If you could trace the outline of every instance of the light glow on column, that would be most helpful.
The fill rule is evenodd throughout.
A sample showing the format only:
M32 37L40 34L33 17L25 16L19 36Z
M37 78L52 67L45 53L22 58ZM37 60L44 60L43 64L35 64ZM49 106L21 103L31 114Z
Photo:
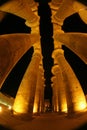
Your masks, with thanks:
M38 111L38 105L36 104L34 104L33 113L37 113Z
M74 109L76 110L74 111L78 111L86 109L87 105L87 103L83 100L85 99L81 100L82 99L79 100L78 98L78 102Z
M67 111L67 104L62 104L62 106L61 111L67 113L68 109Z
M14 111L14 114L20 113L20 114L23 113L27 113L28 110L25 109L27 108L25 104L27 104L23 102L25 101L21 98L20 99L18 95L18 101L17 99L13 107ZM16 112L17 112L18 113L16 113Z
M0 112L2 112L2 107L0 105Z

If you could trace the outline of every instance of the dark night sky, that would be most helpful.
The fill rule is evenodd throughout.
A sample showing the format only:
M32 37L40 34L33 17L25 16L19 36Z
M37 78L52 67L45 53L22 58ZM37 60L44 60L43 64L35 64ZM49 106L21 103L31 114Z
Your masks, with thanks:
M49 98L51 95L50 82L51 84L50 77L52 76L51 72L51 68L53 64L53 60L51 57L51 56L53 49L53 38L52 40L53 30L51 20L51 11L49 7L47 2L43 3L40 3L38 9L38 14L40 17L40 26L41 42L43 58L43 62L45 71L46 85L45 94L45 98ZM1 91L6 93L14 97L15 97L17 90L23 75L27 66L30 61L33 52L33 48L31 48L22 58L15 67L10 74L3 85ZM85 93L87 93L87 65L82 61L72 52L67 48L64 45L63 48L65 51L65 57L70 64L79 80ZM22 19L18 17L11 14L7 14L3 21L0 24L0 34L20 33L24 33L24 32L28 33L30 32L30 28L29 28L23 23L26 22ZM74 14L66 19L62 28L65 32L87 32L87 26L80 18L78 14Z

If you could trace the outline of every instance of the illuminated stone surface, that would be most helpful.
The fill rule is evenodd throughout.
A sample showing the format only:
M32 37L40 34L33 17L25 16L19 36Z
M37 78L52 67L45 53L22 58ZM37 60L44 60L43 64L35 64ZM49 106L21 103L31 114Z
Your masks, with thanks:
M33 44L34 43L38 41L39 40L39 36L35 34L8 34L6 35L1 35L0 38L0 87L1 89L2 85L10 72L13 68L15 65L19 60L28 50ZM34 36L34 40L33 38Z
M41 65L39 65L38 75L37 80L36 88L35 93L34 105L33 109L33 113L39 113L40 111L40 103L41 95L41 91L44 93L43 89L42 91L43 84L43 80L44 76L43 69Z
M37 78L37 76L39 68L39 63L41 58L41 54L36 52L35 52L32 57L31 61L25 73L22 81L19 87L19 89L16 96L13 107L13 111L20 114L32 114L33 112L33 108L35 93Z
M87 33L65 33L59 34L61 33L56 33L55 36L56 41L59 42L59 41L70 49L77 55L87 64Z
M67 107L66 94L65 86L63 77L62 72L59 66L58 65L54 65L52 69L53 74L55 75L56 81L54 82L57 82L53 85L57 85L53 87L56 87L55 92L56 94L57 92L58 107L59 105L58 111L61 112L67 112ZM55 95L55 94L54 93L54 95Z
M87 24L87 8L79 10L78 14L79 12L79 15L83 21Z
M23 34L22 36L18 34L4 36L4 35L0 36L1 37L0 42L0 64L0 77L0 88L8 75L14 66L18 61L31 46L35 47L34 48L34 53L30 63L24 75L18 90L13 107L13 111L17 114L17 113L22 114L31 114L31 116L33 112L43 112L44 110L44 77L42 76L40 77L39 69L41 58L42 60L42 55L40 41L39 22L38 9L37 7L38 3L37 3L33 0L9 0L11 1L7 2L1 6L0 7L0 11L11 13L20 17L24 19L25 20L25 24L29 27L31 27L31 34ZM83 91L79 82L74 72L66 60L63 53L62 46L63 45L67 46L69 48L75 53L86 63L87 61L87 56L86 58L87 53L86 44L87 38L86 34L79 33L75 34L67 34L63 32L62 27L64 20L71 15L77 12L85 23L87 23L87 19L85 16L87 12L85 8L86 8L86 6L80 3L75 0L64 0L62 1L52 0L49 4L51 8L52 14L53 31L54 47L53 55L54 61L53 72L54 76L52 77L53 95L53 99L54 111L58 112L59 111L63 112L68 110L68 112L76 112L82 110L86 108L86 100ZM86 45L81 44L84 38L84 44ZM4 15L3 15L1 19L0 18L1 21ZM57 67L54 65L57 64ZM34 36L33 34L34 32L35 34ZM74 42L73 46L72 42ZM65 94L66 92L66 96L65 98ZM34 107L37 106L37 108ZM63 34L58 34L61 33ZM38 39L39 36L39 41ZM60 81L62 82L57 82ZM57 87L60 86L62 87ZM64 105L65 107L62 106Z
M45 79L43 77L42 81L43 80L42 82L40 94L40 108L39 109L42 114L44 111L44 89L45 83Z
M64 0L51 0L51 2L49 4L52 9L57 10L63 1Z
M52 72L55 77L55 85L53 81L53 99L54 97L53 101L54 111L56 108L56 111L63 112L67 112L67 106L66 97L65 86L63 77L61 69L58 64L57 59L55 56L52 56L54 60L54 66L52 68ZM54 16L57 9L54 8L52 10L52 17L53 27L53 31L54 45L54 50L61 49L62 49L62 43L58 41L55 37L55 36L57 33L57 31L61 33L64 33L62 30L61 26L55 22L55 20L53 16ZM55 9L55 11L53 10Z
M3 94L3 93L0 92L0 104L2 104L6 106L13 106L14 100L15 99L11 97Z
M70 1L64 0L60 6L59 6L58 10L54 8L54 10L52 9L53 10L52 13L53 30L54 34L53 36L54 40L54 53L53 51L54 64L58 64L60 68L63 72L62 71L63 77L63 79L66 87L67 87L68 85L69 87L68 89L66 88L66 97L67 103L66 111L68 108L68 112L73 112L77 111L82 110L85 108L86 108L86 103L85 96L77 78L72 69L64 57L62 48L62 44L65 43L67 47L68 47L73 50L73 51L78 53L76 54L79 55L80 53L80 57L85 57L81 59L86 59L86 50L84 46L81 49L81 40L83 41L81 37L83 37L82 34L73 34L73 35L72 41L70 36L69 38L69 35L72 36L72 34L69 33L68 37L62 30L61 27L63 23L65 18L66 18L80 9L84 7L84 6L75 1ZM76 43L79 39L80 43L77 43L77 45L76 44ZM86 41L85 35L84 37L84 41ZM75 51L74 50L75 46L77 50ZM80 36L77 40L76 38L80 35ZM64 37L65 38L61 37L62 34ZM80 96L79 98L79 93L81 93ZM75 7L79 7L77 8L75 10ZM75 43L73 47L73 45L74 41ZM59 95L62 95L61 91L60 92L61 94ZM76 46L80 46L78 47L77 48ZM58 11L57 12L57 13L54 12ZM79 88L78 89L78 90L75 89ZM70 44L71 46L68 45ZM70 94L70 98L69 95L69 94ZM64 42L63 40L64 38ZM61 35L58 35L59 34ZM55 37L56 36L58 37ZM58 83L57 84L58 86ZM75 86L77 87L74 87Z
M20 17L26 20L27 20L28 23L30 27L35 26L38 24L39 17L34 14L29 5L27 1L23 0L18 0L20 1L16 0L12 0L6 3L1 6L0 5L0 10L6 12L11 13Z
M33 0L26 0L26 1L29 5L33 12L34 11L39 9L37 9L38 3Z
M53 110L54 112L58 112L59 111L58 98L58 90L57 79L54 75L54 77L52 77L51 81L53 82L52 86L53 92L53 101L52 99L53 103Z
M82 110L86 108L86 101L85 96L82 89L80 84L75 74L70 66L66 60L64 56L64 51L61 49L56 49L58 50L54 50L53 55L53 57L56 57L57 59L58 64L60 67L62 71L64 79L64 81L66 85L66 90L67 100L68 112L74 112Z
M54 14L54 18L60 26L61 25L62 25L65 19L66 18L73 14L77 12L81 9L86 8L86 6L74 0L63 0L62 4L61 5L58 9L55 15Z

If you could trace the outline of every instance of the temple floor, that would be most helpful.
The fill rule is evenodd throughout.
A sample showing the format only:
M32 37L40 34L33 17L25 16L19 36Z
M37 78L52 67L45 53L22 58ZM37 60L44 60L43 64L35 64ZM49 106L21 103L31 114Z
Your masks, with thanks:
M23 120L20 118L14 117L11 113L10 111L5 111L0 113L0 130L27 130L80 130L85 129L87 130L87 112L79 113L81 114L77 114L70 116L65 115L67 114L60 114L52 112L45 113L38 115L33 116L33 118L28 120Z

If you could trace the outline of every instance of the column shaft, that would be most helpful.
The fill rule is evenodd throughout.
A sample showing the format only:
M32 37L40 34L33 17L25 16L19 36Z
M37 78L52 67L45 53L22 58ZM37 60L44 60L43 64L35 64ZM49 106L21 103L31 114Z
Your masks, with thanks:
M57 92L58 96L58 100L59 112L67 112L67 106L66 95L65 86L63 78L62 72L59 66L58 65L54 65L52 69L54 71L52 71L56 78L56 80L57 84L56 82L57 86L58 90L57 88L58 94Z
M44 110L44 81L45 81L43 77L43 81L41 87L42 85L40 93L40 109L39 107L40 112L42 112L43 114Z
M39 64L39 69L37 81L35 95L34 104L33 113L38 113L40 110L40 101L41 95L40 94L42 90L43 76L43 70Z
M53 76L51 80L52 80L53 84L52 86L53 90L53 110L56 112L60 111L59 110L58 97L58 89L57 80L56 76Z
M37 77L37 73L39 68L39 64L41 57L42 56L38 53L34 53L34 54L28 67L26 71L22 81L19 87L15 100L13 107L13 111L17 113L24 114L32 113L33 111L33 106L35 94L36 85Z

